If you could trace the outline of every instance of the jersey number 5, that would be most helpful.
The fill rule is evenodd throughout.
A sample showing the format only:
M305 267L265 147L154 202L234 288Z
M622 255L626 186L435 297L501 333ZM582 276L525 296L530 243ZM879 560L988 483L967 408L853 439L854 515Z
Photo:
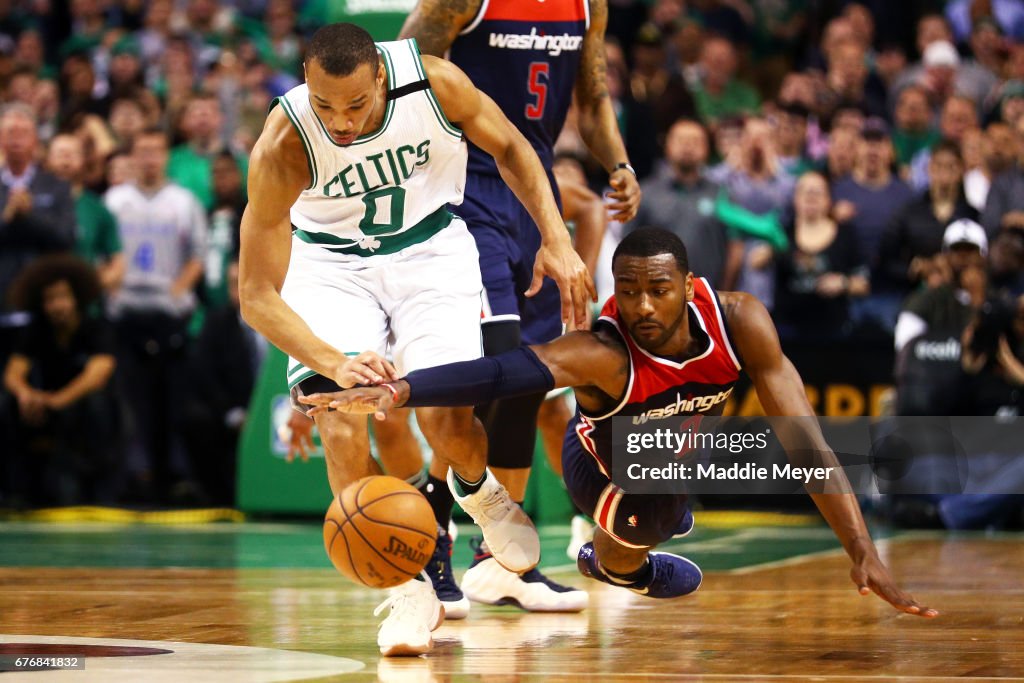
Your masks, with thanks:
M548 86L549 66L548 62L533 62L529 65L528 92L536 98L534 102L529 104L525 108L525 115L528 120L540 120L543 116L546 103Z

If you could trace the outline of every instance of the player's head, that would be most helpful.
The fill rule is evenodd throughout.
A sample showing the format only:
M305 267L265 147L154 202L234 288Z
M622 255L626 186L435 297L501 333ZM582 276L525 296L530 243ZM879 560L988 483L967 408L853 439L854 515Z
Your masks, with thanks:
M383 86L387 75L372 38L364 29L349 23L335 23L323 27L314 33L307 50L304 66L310 101L316 114L335 143L342 145L349 145L362 133L367 121L375 110L380 98L384 97Z
M693 279L689 269L687 253L683 242L673 233L661 229L643 228L628 234L615 250L612 263L616 302L623 320L632 336L641 347L649 351L657 351L672 339L686 319L687 302L693 299Z

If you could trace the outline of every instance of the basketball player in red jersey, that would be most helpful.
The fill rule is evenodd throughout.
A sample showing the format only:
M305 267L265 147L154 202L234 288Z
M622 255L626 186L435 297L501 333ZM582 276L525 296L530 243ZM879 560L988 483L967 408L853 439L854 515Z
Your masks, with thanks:
M761 302L746 293L716 292L706 282L690 273L685 248L679 239L667 231L646 229L627 235L613 256L615 291L591 332L574 332L546 344L522 348L502 355L416 371L403 379L378 386L310 396L303 401L318 411L376 412L378 419L394 406L457 405L528 391L573 386L580 410L569 426L563 453L564 481L578 506L592 510L598 526L593 543L586 544L579 553L578 566L584 575L655 598L677 597L696 590L702 579L698 566L681 556L651 551L658 544L689 531L694 522L684 495L627 495L611 481L611 416L638 416L676 401L676 395L710 398L692 402L692 414L721 414L725 402L714 399L728 392L742 369L748 373L768 416L813 416L797 371L782 352L772 320ZM939 614L900 590L880 559L852 494L811 494L814 501L853 562L850 574L862 595L873 591L901 611L927 617ZM819 431L811 435L820 454L832 455Z

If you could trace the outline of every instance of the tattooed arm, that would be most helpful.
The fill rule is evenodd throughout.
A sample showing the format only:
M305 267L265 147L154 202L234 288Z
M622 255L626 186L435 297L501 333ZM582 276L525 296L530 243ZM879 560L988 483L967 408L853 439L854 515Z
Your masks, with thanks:
M399 39L415 38L422 53L443 58L460 31L472 21L480 7L482 0L419 0L416 6L407 18L399 35Z
M576 102L579 110L579 131L589 150L610 175L609 181L613 189L610 195L615 201L609 207L615 220L625 222L635 217L640 201L640 189L635 175L627 169L615 169L616 165L629 162L607 87L604 38L608 20L607 0L588 0L590 4L590 25L583 42L583 52L575 89Z

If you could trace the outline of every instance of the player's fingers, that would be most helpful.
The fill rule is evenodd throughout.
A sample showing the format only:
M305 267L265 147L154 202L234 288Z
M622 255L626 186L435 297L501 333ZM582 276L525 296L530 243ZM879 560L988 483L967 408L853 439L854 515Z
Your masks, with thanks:
M385 372L384 373L389 380L397 380L401 378L395 366L388 360L384 359L383 362Z
M325 405L331 401L331 395L320 393L315 393L313 394L299 396L298 399L299 403L312 406Z
M532 297L540 291L543 283L544 274L539 264L536 264L534 268L533 275L530 286L525 293L525 297Z

